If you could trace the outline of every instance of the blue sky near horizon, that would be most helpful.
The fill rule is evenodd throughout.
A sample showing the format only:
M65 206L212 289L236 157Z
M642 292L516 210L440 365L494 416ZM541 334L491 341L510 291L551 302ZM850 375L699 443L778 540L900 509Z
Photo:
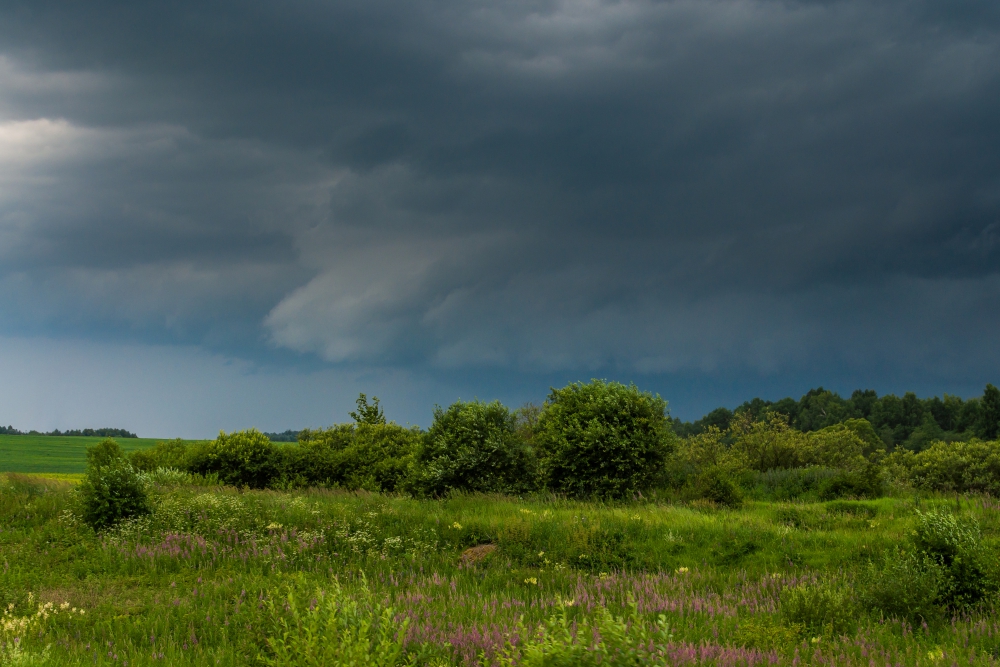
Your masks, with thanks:
M550 386L597 377L631 381L668 399L673 414L688 420L753 397L799 396L811 387L975 396L1000 376L1000 5L993 1L867 0L640 0L358 1L78 3L61 0L11 0L0 7L0 377L0 422L26 429L122 426L152 437L204 437L247 425L277 431L345 420L358 391L381 396L391 419L427 426L434 405L474 397L514 404L543 400Z

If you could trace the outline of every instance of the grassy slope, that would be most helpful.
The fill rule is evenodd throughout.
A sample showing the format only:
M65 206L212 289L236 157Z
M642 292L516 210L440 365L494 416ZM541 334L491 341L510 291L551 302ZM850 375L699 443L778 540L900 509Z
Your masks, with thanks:
M913 525L914 499L884 499L868 505L869 515L834 511L837 505L753 503L738 511L653 504L613 507L559 501L537 502L477 497L430 501L325 491L281 493L189 488L161 489L153 517L104 536L97 536L65 514L70 502L69 485L14 476L0 487L0 605L14 604L13 618L27 614L41 601L87 609L86 616L63 612L33 626L23 645L36 654L50 644L51 664L256 664L267 655L266 638L279 632L278 620L288 619L287 592L295 589L304 602L339 584L354 598L365 592L396 609L395 622L409 621L409 638L450 663L473 664L481 653L494 656L520 622L531 628L556 611L559 598L574 601L570 612L579 620L605 607L616 614L627 613L631 598L643 623L663 613L672 628L672 664L760 665L764 664L867 665L873 656L881 664L935 667L962 664L995 665L1000 654L1000 625L990 613L922 630L860 616L858 629L847 636L806 637L784 627L777 608L781 588L816 579L849 580L870 560L877 562L905 539ZM957 511L977 517L994 549L1000 529L997 508L987 501L965 500ZM459 558L464 548L486 541L498 545L498 551L478 566L462 567ZM922 508L940 504L955 509L955 500L922 500Z
M32 436L26 435L0 435L0 472L15 472L80 473L84 472L86 460L86 449L104 439L99 437ZM115 438L120 446L127 452L152 446L162 439L142 438Z

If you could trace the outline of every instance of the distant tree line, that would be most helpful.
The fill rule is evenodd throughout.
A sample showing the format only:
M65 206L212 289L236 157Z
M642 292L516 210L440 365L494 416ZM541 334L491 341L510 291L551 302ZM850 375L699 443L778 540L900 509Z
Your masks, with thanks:
M889 393L880 397L874 390L855 390L848 399L821 387L809 391L798 400L789 397L773 402L757 398L747 401L733 411L721 406L693 423L674 418L672 422L674 432L681 437L701 435L714 426L725 433L740 414L759 420L768 412L785 415L790 426L801 432L813 432L854 419L866 419L889 450L897 447L915 452L923 451L936 441L951 442L968 441L974 438L996 440L1000 426L1000 389L987 383L983 396L966 400L950 395L921 399L909 391L901 398Z
M267 436L270 441L275 442L297 442L300 431L290 429L279 433L277 432L264 432L263 435Z
M746 498L766 500L876 498L892 489L1000 495L1000 390L988 384L981 399L918 399L912 394L879 397L872 391L856 391L849 400L819 387L798 400L749 401L734 411L720 409L691 424L669 419L663 398L630 385L594 380L551 390L545 403L512 410L499 402L459 401L445 408L435 407L433 423L427 430L387 421L378 400L359 395L352 422L299 431L295 442L281 442L255 429L220 434L213 442L166 441L124 456L110 439L102 451L115 452L113 465L91 463L92 486L104 489L106 478L126 487L140 477L169 479L186 474L199 483L274 489L320 487L407 494L418 497L442 497L457 492L512 494L550 493L573 498L631 499L655 493L658 497L736 506Z
M24 432L8 425L7 427L0 426L0 435L22 435L45 436L77 436L94 437L117 438L138 438L136 434L120 428L74 429L63 431L56 429L49 432L40 432L36 430L31 430Z

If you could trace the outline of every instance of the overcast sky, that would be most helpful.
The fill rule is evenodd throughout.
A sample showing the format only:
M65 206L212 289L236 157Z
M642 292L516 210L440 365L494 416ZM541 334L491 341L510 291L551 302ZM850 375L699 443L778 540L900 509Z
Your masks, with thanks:
M427 426L433 405L462 399L543 400L550 386L595 377L623 380L660 393L685 420L757 395L775 399L821 385L849 394L854 388L972 396L1000 378L1000 8L996 0L713 0L639 1L449 0L104 2L5 0L0 9L0 421L22 428L125 427L150 437L210 436L223 427L280 430L344 421L359 390L381 396L390 419Z

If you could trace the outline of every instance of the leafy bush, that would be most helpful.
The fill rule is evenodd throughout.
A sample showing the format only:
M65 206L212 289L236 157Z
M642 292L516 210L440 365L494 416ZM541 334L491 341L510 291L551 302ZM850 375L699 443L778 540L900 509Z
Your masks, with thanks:
M174 468L159 467L154 470L148 471L138 471L139 477L146 485L173 486L179 486L203 483L209 481L202 477Z
M589 384L575 383L552 391L538 420L536 438L543 478L549 489L576 497L625 498L652 486L662 474L665 461L674 448L675 439L665 414L666 402L658 396L639 391L634 385L625 386L618 383L593 380Z
M668 485L678 488L691 484L703 470L713 467L719 467L725 470L733 477L741 476L746 469L746 460L727 443L728 433L724 433L717 426L709 425L704 432L679 440L665 466L665 481Z
M935 511L925 513L917 512L917 528L913 531L910 552L894 552L880 569L871 564L862 588L862 598L869 607L886 615L907 619L913 622L940 620L946 611L955 612L965 610L982 601L997 588L995 579L988 566L992 561L982 545L978 525L972 521L962 521L947 512Z
M819 486L819 495L822 500L830 500L847 497L856 498L877 498L882 496L884 492L884 484L881 471L876 464L867 464L862 470L843 470L835 476L822 481Z
M791 428L785 415L772 412L766 412L763 419L757 420L748 412L737 413L731 424L730 436L733 440L733 450L744 459L750 469L762 472L774 469L803 467L804 434Z
M861 578L859 589L859 600L866 607L885 616L906 620L915 625L925 622L932 623L940 620L943 616L943 609L939 602L943 580L943 572L934 563L925 561L918 553L896 551L890 553L882 564L870 563Z
M498 401L490 403L457 401L446 410L437 407L434 412L434 422L424 437L416 456L416 470L410 484L416 492L432 495L441 495L453 490L480 492L522 492L535 487L535 475L533 453L518 434L515 415Z
M414 455L420 443L421 435L418 429L408 429L395 424L358 422L358 424L341 425L326 429L301 432L299 447L285 448L282 477L289 481L299 480L300 484L335 486L350 489L363 489L371 491L394 492L400 489L412 466Z
M137 471L123 456L120 448L114 440L107 439L87 450L88 465L86 475L77 490L83 521L96 530L101 530L112 526L122 520L150 513L151 509L147 488Z
M847 633L856 623L855 619L857 610L851 592L830 583L817 584L803 584L782 590L780 597L780 608L782 617L791 624L800 626L811 635L839 635Z
M203 475L216 474L222 484L247 487L258 489L265 488L276 478L278 471L278 456L277 449L265 435L256 429L249 429L228 434L221 432L216 440L194 448L188 459L188 467L190 471Z
M130 461L139 471L151 472L160 468L170 468L178 470L186 470L188 466L188 458L190 450L189 444L180 439L157 442L154 447L135 451L127 455Z
M876 453L885 451L885 444L869 421L863 419L848 419L841 423L832 425L815 432L816 435L822 435L840 433L847 430L862 443L861 455L868 457Z
M95 468L106 467L124 458L124 453L116 441L111 438L106 438L97 444L88 448L86 451L87 468Z
M737 507L742 504L743 494L740 488L732 478L727 470L718 466L714 466L703 470L694 482L694 491L697 498L706 499L727 507Z
M958 610L967 608L983 600L988 594L997 588L987 565L991 561L982 544L979 526L972 520L959 520L950 513L938 511L924 513L917 511L917 528L913 535L913 543L917 552L940 569L942 574L942 582L938 601L950 609Z
M902 477L918 488L929 490L986 493L1000 497L1000 442L974 440L967 442L933 442L928 449L916 454L905 452L895 452L887 463Z
M286 487L303 486L319 486L334 487L343 485L344 478L339 461L340 454L352 445L354 439L356 426L352 424L340 424L324 429L305 429L299 432L298 445L283 447L280 462L280 471L281 485Z
M344 477L344 485L348 488L355 488L373 491L394 492L400 489L412 467L414 456L421 442L421 432L415 428L408 429L394 424L374 424L362 423L357 426L352 444L341 453L339 461Z
M806 466L817 466L842 469L852 469L863 467L866 461L864 452L871 447L851 428L838 424L816 432L806 434L798 443L798 456L800 464Z

